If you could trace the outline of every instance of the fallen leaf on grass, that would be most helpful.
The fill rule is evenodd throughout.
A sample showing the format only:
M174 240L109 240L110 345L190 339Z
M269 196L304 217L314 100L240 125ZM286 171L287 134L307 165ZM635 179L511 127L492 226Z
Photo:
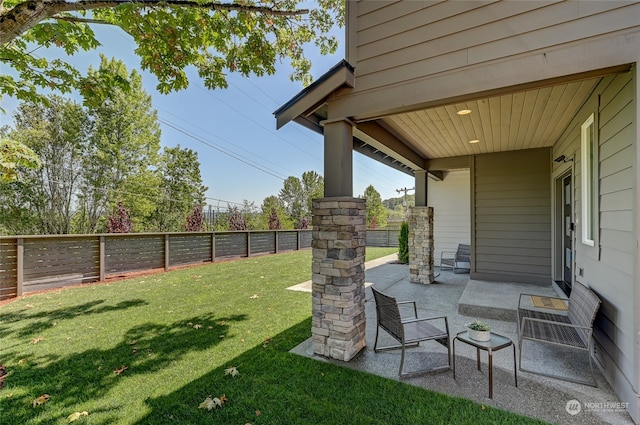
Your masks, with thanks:
M133 339L130 343L130 345L134 345L137 344L138 341L134 339L134 341Z
M18 363L20 365L22 365L26 363L26 359L23 358L19 360Z
M223 395L219 397L221 398L216 397L212 398L211 396L207 397L201 404L200 402L199 408L205 408L210 411L211 410L219 407L222 408L224 403L228 400L225 395Z
M7 374L5 365L0 364L0 389L2 389L5 377L6 377Z
M43 394L32 401L32 405L34 408L38 406L42 405L48 401L49 401L50 397L48 394Z
M232 366L231 366L223 371L225 375L230 375L233 377L234 377L240 374L236 367Z
M254 295L249 298L251 299L257 299L259 296L256 294L254 294Z
M39 338L32 339L30 343L31 344L36 344L44 340L44 338L42 337L37 337Z
M256 410L255 412L256 416L260 416L261 415L261 411L260 410Z
M267 339L266 337L263 343L263 348L266 348L267 346L271 341L271 337L267 337Z
M79 419L83 416L88 416L88 412L86 411L82 411L84 412L75 412L68 416L67 418L67 422L70 423L75 421Z
M201 329L202 327L202 325L200 324L196 324L192 327L195 329Z
M128 369L128 367L124 365L119 369L115 369L114 372L115 375L119 375L123 373L124 371Z

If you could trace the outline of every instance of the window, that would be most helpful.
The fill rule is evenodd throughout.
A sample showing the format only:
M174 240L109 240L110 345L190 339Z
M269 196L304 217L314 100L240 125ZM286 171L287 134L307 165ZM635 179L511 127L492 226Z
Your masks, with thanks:
M582 197L582 243L587 245L594 246L597 213L596 206L596 163L597 159L596 154L595 126L594 119L594 114L591 114L587 120L581 125L581 175Z

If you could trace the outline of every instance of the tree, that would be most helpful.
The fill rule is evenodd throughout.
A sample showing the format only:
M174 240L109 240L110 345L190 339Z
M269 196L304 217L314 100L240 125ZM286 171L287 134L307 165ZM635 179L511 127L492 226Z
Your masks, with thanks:
M283 202L287 212L295 224L297 228L301 228L303 219L312 215L313 203L313 199L322 197L324 192L324 178L314 171L307 171L302 174L302 179L292 176L288 177L284 182L283 187L280 191L278 196Z
M185 227L185 231L197 232L202 230L203 222L202 205L199 204L194 206L192 213L187 216Z
M324 178L315 171L307 171L302 174L302 180L303 194L305 202L305 208L304 212L306 217L311 217L313 210L313 200L324 197Z
M32 168L36 168L40 167L41 163L36 153L31 149L22 143L3 137L0 141L0 183L6 183L14 181L18 178L18 169L21 167Z
M344 2L340 0L317 0L318 7L310 11L295 9L302 0L238 2L167 0L84 0L5 0L0 3L0 59L17 73L17 78L10 74L0 75L0 94L7 94L23 100L39 98L38 86L67 92L78 88L89 100L98 93L106 93L116 85L126 87L126 81L116 78L82 78L78 70L60 58L49 61L33 54L34 46L55 47L62 49L68 55L97 48L100 44L91 28L94 23L118 26L133 37L142 67L158 77L158 90L163 93L186 88L189 84L184 69L193 66L208 88L226 87L227 72L237 72L245 76L274 74L277 61L288 58L293 68L291 79L310 83L310 63L303 53L304 44L313 42L323 54L336 52L337 40L330 33L332 26L344 24Z
M242 212L237 208L239 207L229 207L229 230L236 231L242 231L247 230L246 220Z
M398 256L399 263L406 264L409 262L409 247L408 243L409 233L409 224L405 221L402 222L398 238L399 249Z
M367 227L371 227L372 223L379 227L383 227L386 226L387 214L382 202L380 195L371 184L365 190L364 197L366 201L366 221Z
M82 177L81 159L86 151L86 144L91 124L87 115L81 105L57 96L50 96L48 108L41 103L25 102L20 105L15 115L15 128L9 130L9 138L27 147L37 154L41 167L36 169L23 167L16 169L20 183L2 187L0 194L6 215L15 221L7 226L17 233L62 234L71 232L74 209L75 194Z
M281 223L275 208L272 208L269 217L269 221L268 226L269 230L277 230L281 229Z
M121 200L131 207L131 216L138 229L150 230L146 224L155 208L155 197L158 193L160 182L154 170L157 166L160 147L160 129L157 119L157 112L153 109L151 96L143 89L141 75L134 70L129 73L123 62L101 56L101 62L98 69L89 68L88 79L102 78L119 79L128 82L128 89L114 88L107 93L95 94L95 102L86 107L93 121L93 127L87 152L83 159L84 177L79 196L82 231L86 233L92 233L98 230L100 217L104 217L109 210L115 207L117 200ZM189 210L194 201L190 200L185 211ZM179 227L187 213L180 216Z
M262 224L261 229L273 229L274 222L280 223L278 229L293 229L294 227L293 222L287 214L282 200L276 196L269 196L264 199L261 208Z
M130 217L129 212L124 206L123 202L119 200L116 210L108 217L107 222L106 229L107 233L129 233L133 231L133 224Z
M156 210L153 215L156 231L177 231L182 230L184 219L190 212L195 204L199 205L204 204L206 188L202 183L198 153L188 148L182 148L178 145L172 148L165 147L163 153L159 171L161 180L160 189L160 194Z
M290 216L294 223L298 223L304 215L304 195L302 183L297 177L290 176L284 181L283 186L278 195L285 207L287 214Z

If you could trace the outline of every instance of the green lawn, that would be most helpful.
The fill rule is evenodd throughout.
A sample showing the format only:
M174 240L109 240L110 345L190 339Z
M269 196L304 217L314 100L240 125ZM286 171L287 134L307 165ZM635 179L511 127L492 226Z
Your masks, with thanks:
M72 288L24 298L0 307L0 361L7 373L0 395L0 424L66 424L68 416L76 412L89 412L73 423L86 424L435 424L527 424L542 423L467 401L438 394L390 380L290 354L289 350L310 336L311 294L283 289L310 278L311 250L223 262L111 283ZM198 408L207 396L219 397L224 394L228 399L223 408L210 411ZM394 248L367 248L367 260L392 253ZM35 408L31 403L45 393L51 398ZM225 375L224 369L236 366L239 376Z

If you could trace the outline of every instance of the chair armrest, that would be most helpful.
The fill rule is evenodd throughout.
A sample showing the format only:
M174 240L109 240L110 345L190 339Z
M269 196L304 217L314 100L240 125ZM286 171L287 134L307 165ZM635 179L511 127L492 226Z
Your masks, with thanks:
M447 328L448 326L448 321L447 316L433 316L435 317L431 317L419 318L402 320L401 323L403 324L417 322L425 321L434 320L444 319L445 323L447 323Z
M526 316L522 318L522 329L524 326L525 322L529 321L541 323L551 324L553 325L567 327L592 331L593 327L582 326L580 325L576 325L572 323L561 322L550 320L534 318L528 317Z
M399 307L406 304L413 304L414 318L417 318L417 309L416 302L414 301L398 301L396 302Z

